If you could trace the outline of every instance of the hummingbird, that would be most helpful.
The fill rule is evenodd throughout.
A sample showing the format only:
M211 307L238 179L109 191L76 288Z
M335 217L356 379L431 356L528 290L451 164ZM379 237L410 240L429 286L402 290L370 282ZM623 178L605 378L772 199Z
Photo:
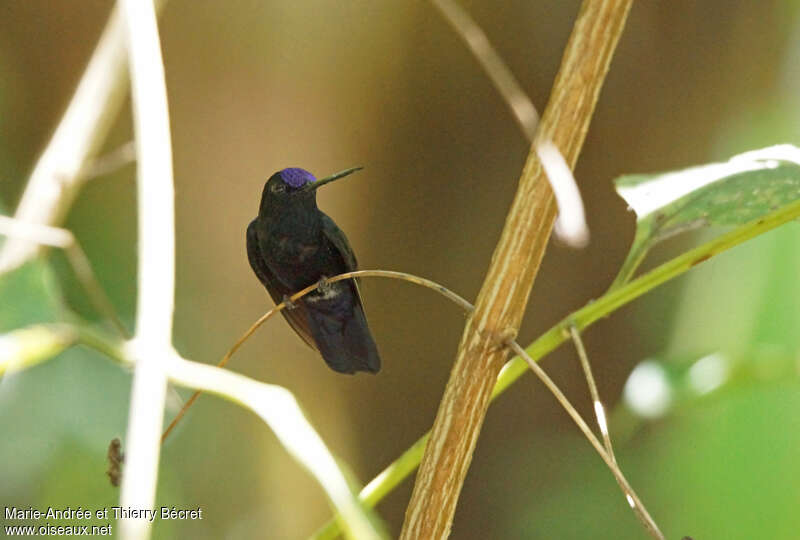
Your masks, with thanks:
M287 168L274 173L264 185L258 215L248 226L246 236L248 258L253 271L276 303L289 300L289 296L314 283L319 283L319 287L295 302L290 302L281 312L295 332L311 347L319 352L329 367L337 372L351 374L360 371L378 373L381 362L365 316L357 281L352 279L326 283L326 278L358 269L356 258L345 235L332 219L318 208L316 198L317 188L362 169L355 167L318 180L309 171L299 168Z

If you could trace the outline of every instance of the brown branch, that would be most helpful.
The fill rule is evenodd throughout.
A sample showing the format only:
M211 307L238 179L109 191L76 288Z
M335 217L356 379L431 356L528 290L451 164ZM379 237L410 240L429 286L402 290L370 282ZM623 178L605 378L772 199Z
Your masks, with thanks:
M551 189L536 155L534 144L523 169L517 192L476 303L476 309L467 321L452 372L439 408L407 511L401 539L445 539L449 534L456 505L486 411L492 389L508 352L504 345L517 331L555 219L555 206ZM537 134L537 141L550 140L560 149L570 167L574 167L585 137L593 110L632 0L584 0L569 41L551 95Z

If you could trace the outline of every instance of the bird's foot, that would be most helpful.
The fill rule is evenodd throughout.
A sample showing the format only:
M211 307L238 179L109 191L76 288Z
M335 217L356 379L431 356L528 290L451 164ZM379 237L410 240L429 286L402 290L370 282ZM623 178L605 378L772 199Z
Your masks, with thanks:
M288 295L283 295L282 302L286 307L287 309L291 310L296 308L297 307L296 303L292 301L290 296Z
M329 292L331 285L329 282L327 277L323 275L319 280L317 284L317 290L324 295L325 295Z

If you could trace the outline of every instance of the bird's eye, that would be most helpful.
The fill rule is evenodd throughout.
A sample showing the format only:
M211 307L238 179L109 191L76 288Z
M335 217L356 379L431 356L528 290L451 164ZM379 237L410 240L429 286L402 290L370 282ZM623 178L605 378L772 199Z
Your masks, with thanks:
M271 186L271 191L274 193L282 193L286 191L286 187L284 183L281 182L277 182Z

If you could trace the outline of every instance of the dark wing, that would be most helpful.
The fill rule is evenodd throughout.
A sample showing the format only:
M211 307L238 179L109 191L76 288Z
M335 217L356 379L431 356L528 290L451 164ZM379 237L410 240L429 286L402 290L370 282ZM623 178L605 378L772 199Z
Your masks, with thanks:
M337 224L323 212L319 212L322 214L322 231L325 236L333 245L342 257L347 272L353 272L358 270L358 261L356 261L356 255L353 250L347 242L347 238ZM363 305L361 298L361 289L358 288L359 278L349 280L356 291L356 295L359 304Z
M381 362L378 351L367 324L357 280L351 280L343 286L349 287L354 296L345 294L325 309L321 304L314 310L309 311L309 315L315 322L313 329L319 331L316 337L318 348L326 362L335 371L346 373L361 371L376 373L380 370ZM358 270L356 258L343 233L330 217L322 213L322 232L340 258L346 272ZM343 307L350 310L348 316L343 316L340 312ZM326 328L324 334L318 330ZM331 315L325 312L331 309Z
M358 267L356 257L343 232L330 217L320 211L321 217L323 234L333 245L336 249L341 257L346 268L345 272L357 271ZM359 304L363 305L359 287L359 278L349 280L354 287L357 298Z
M355 255L344 234L331 218L322 212L320 212L321 216L323 234L331 243L335 248L341 257L346 269L345 272L350 272L359 269ZM359 278L349 280L353 285L360 304L361 298L359 287Z
M349 245L344 234L331 218L320 211L322 224L322 229L325 236L336 248L341 256L348 272L357 270L357 263L355 255L352 249Z
M286 290L275 277L264 261L264 257L259 245L255 219L248 226L246 235L248 259L253 271L264 286L276 304L282 303L284 295L294 292ZM309 326L308 317L305 307L298 303L294 309L285 308L280 312L295 331L311 348L316 349Z

